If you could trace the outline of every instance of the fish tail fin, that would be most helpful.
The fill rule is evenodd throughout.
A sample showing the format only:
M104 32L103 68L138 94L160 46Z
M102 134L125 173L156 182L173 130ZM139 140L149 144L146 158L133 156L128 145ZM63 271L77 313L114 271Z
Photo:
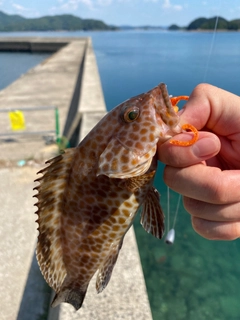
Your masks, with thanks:
M71 304L75 309L76 311L81 308L83 302L86 294L87 288L81 289L83 288L78 288L74 287L73 288L71 284L69 286L62 289L57 293L55 295L51 305L53 307L55 307L61 303L64 302Z

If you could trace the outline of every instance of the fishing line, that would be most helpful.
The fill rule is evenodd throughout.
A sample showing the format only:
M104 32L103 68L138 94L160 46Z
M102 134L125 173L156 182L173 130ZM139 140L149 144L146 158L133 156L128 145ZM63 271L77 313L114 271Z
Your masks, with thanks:
M206 82L207 74L208 76L209 65L212 54L213 49L215 42L215 40L217 29L219 19L219 15L217 15L216 18L215 24L213 32L213 34L212 38L209 52L207 61L205 69L205 73L203 78L203 82ZM218 7L221 7L221 2L220 0L220 6Z
M176 224L177 214L178 216L179 209L181 197L180 193L178 196L178 200L176 209L174 217L173 224L172 228L170 230L170 190L168 186L167 188L167 234L165 239L165 243L168 244L173 244L175 239L175 229L174 229Z
M179 194L178 197L177 208L176 209L173 225L173 230L175 228L176 222L177 217L179 209L181 197L181 194Z
M170 190L168 186L167 189L167 219L168 217L167 224L167 232L169 232L170 224L170 194L169 190Z
M170 190L168 186L167 189L167 234L165 239L165 243L169 244L173 244L175 239L175 228L177 217L179 210L180 202L181 198L181 194L179 194L178 199L176 210L175 214L172 228L170 230ZM213 49L215 42L215 40L217 29L219 19L219 15L217 15L213 32L213 34L207 60L205 69L205 73L203 78L203 82L206 82L206 79L208 75L209 66L211 57L212 55ZM221 0L220 3L219 7L221 7Z

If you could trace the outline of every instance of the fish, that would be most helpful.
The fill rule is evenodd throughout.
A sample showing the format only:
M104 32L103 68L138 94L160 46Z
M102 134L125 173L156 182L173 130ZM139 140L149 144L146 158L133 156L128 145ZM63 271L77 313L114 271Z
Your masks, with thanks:
M160 195L153 185L153 181L157 168L157 162L156 151L158 142L169 140L173 144L184 146L194 144L198 137L198 131L189 124L181 125L177 106L179 100L187 100L188 96L170 97L165 84L161 83L149 91L127 100L108 112L81 142L77 147L67 149L61 154L45 163L48 165L37 173L42 175L34 181L39 183L34 189L38 192L34 196L38 199L37 208L38 238L36 252L37 260L43 276L50 287L54 289L55 296L52 302L52 308L64 301L70 304L77 310L82 307L89 283L93 276L97 271L96 288L98 293L102 292L109 282L127 231L132 225L137 212L141 208L141 223L144 229L157 238L161 239L164 231L164 216L160 203ZM179 141L171 138L182 131L191 131L191 139L187 141Z

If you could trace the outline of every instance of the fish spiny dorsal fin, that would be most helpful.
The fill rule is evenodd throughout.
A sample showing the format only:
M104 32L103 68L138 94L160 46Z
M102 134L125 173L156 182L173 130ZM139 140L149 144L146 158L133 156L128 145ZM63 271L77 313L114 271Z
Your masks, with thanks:
M122 245L123 239L122 239L119 244L113 245L110 250L110 251L103 262L99 269L97 276L96 283L96 287L97 293L99 293L103 291L108 284L110 280L112 273L114 267L118 257L118 255Z
M160 239L162 238L164 230L164 216L160 203L160 196L157 190L153 187L151 187L146 197L146 199L143 205L141 216L141 221L140 221L143 227L147 232Z
M36 253L38 262L42 273L46 281L54 290L58 292L66 275L66 270L63 259L61 239L61 217L64 199L63 197L64 191L67 185L68 178L70 174L74 149L67 149L65 153L45 162L50 165L37 173L40 173L44 175L34 181L41 183L33 189L39 191L35 196L39 201L35 204L38 208L37 213L39 218L35 221L39 224L39 233Z

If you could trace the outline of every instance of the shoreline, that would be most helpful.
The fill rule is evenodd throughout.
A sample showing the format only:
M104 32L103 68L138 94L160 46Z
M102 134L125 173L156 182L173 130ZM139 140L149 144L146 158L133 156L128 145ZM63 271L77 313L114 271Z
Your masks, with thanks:
M212 32L221 33L240 33L240 28L239 30L217 29L218 30L210 29L201 29L191 30L181 29L171 30L163 28L156 28L158 27L148 28L134 27L132 28L120 28L116 30L42 30L38 30L18 31L20 30L12 31L0 31L0 36L2 36L2 34L6 34L6 36L12 34L17 34L17 33L21 34L26 33L26 34L37 33L46 33L44 34L53 33L62 33L60 32L69 33L76 33L81 32L86 34L92 32L96 33L113 32L130 32L135 31L133 32L142 31L147 32L151 31L162 32L171 32L169 33L175 32L194 33L192 32L199 33L208 33Z

